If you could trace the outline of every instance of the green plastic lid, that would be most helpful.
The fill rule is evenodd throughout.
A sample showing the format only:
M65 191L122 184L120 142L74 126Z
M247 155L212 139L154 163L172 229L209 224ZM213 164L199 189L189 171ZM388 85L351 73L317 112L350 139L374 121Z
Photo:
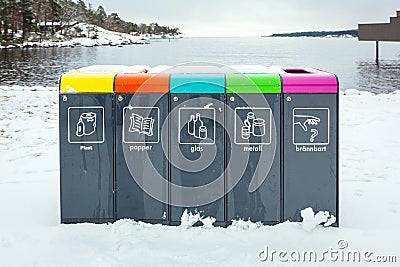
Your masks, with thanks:
M254 73L252 74L230 74L226 75L226 93L234 93L238 94L243 93L281 93L281 79L279 74L259 73Z

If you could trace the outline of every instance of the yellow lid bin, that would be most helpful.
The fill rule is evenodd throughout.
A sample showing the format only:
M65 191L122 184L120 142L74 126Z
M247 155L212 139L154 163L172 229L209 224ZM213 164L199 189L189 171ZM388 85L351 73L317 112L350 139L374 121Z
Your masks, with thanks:
M63 75L60 80L60 93L113 93L114 78L117 72L83 72L71 71Z
M99 70L79 70L67 72L60 78L59 111L60 146L60 206L62 223L79 223L83 222L100 223L106 223L114 221L113 194L113 158L114 150L113 146L114 134L113 109L113 90L114 78L118 72L105 71Z

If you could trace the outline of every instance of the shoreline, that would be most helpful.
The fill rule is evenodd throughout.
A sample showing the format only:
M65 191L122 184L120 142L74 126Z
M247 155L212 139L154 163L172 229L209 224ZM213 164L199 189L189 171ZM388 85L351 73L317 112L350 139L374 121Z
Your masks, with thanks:
M69 41L54 41L34 42L30 42L19 44L12 44L5 46L1 46L0 44L0 50L5 49L3 50L14 49L39 48L64 48L87 47L97 47L102 46L119 47L131 45L141 45L150 44L150 41L137 42L125 43L123 42L115 44L113 43L92 43L94 44L89 43L85 43L73 42L73 40Z
M126 39L117 41L113 40L96 39L86 38L73 38L70 40L48 40L40 42L26 42L19 44L10 44L6 46L0 45L0 52L2 49L45 48L63 48L70 47L68 48L81 47L112 46L118 47L130 45L143 45L150 44L154 41L159 42L159 41L176 40L184 38L212 38L210 39L219 38L259 38L284 39L342 39L346 40L353 39L357 39L356 37L344 36L320 36L316 37L306 36L241 36L202 36L180 37L181 36L167 38L149 37L138 37L123 33L115 33L116 37L121 34L130 36Z
M73 28L67 31L67 36L57 33L55 34L47 40L40 41L36 41L33 39L20 43L11 43L4 46L0 45L0 49L29 48L69 47L78 47L83 46L83 47L106 46L114 46L133 45L131 44L139 45L150 44L150 39L143 36L135 36L130 34L110 31L94 25L84 23L80 23Z

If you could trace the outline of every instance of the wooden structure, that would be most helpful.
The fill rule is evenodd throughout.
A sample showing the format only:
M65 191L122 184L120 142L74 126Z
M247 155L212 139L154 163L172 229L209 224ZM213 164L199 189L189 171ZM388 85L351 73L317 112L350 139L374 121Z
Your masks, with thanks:
M389 23L360 24L358 26L358 37L360 41L376 41L376 61L379 62L379 41L387 41L400 42L400 11L397 11L397 17L391 17Z

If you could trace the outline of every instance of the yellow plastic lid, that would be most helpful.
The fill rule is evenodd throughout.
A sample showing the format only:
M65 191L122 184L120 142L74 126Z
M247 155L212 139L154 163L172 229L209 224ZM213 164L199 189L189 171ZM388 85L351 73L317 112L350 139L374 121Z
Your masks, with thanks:
M114 79L117 72L79 72L71 71L73 72L68 72L63 75L60 80L60 92L65 93L113 93Z

